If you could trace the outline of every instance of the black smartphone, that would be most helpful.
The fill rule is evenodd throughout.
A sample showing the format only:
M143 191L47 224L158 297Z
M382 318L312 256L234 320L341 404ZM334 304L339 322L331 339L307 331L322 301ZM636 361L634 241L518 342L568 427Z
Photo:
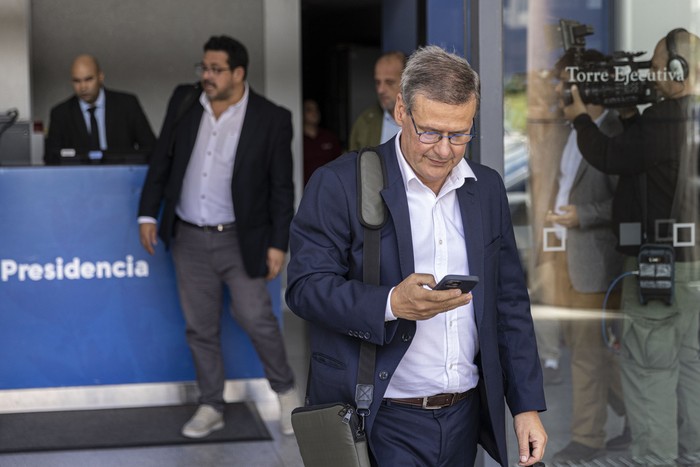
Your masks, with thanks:
M464 293L468 293L478 284L479 280L478 276L456 275L446 275L434 288L434 290L460 289Z

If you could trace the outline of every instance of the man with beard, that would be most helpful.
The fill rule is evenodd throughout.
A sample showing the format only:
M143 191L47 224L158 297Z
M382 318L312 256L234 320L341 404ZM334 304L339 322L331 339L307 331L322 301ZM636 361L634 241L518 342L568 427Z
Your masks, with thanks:
M172 247L181 304L186 322L186 336L194 358L200 397L198 410L181 431L185 437L202 438L223 427L224 389L225 375L219 335L224 285L230 292L230 313L250 338L259 356L272 389L278 394L281 408L281 432L292 435L291 410L299 404L293 373L288 363L278 324L265 283L278 275L284 262L293 210L292 156L291 151L292 130L291 113L254 92L246 81L248 54L241 42L226 36L214 36L205 44L202 62L196 65L202 86L181 85L174 91L143 188L139 209L140 241L149 254L153 254L157 239L156 219L161 211L159 235L166 246Z

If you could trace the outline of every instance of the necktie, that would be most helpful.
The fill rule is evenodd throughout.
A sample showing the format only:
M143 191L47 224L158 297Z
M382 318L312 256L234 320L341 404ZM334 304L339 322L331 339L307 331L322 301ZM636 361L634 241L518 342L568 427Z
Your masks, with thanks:
M92 151L98 151L101 149L100 146L99 133L98 124L95 116L96 106L91 106L88 110L90 114L90 142L89 149Z

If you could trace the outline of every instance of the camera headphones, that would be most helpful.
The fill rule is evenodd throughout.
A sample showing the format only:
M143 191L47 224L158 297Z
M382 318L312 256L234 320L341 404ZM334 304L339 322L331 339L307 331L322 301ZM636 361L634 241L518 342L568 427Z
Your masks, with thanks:
M670 31L667 35L665 40L668 53L667 69L672 75L674 81L683 82L686 78L688 76L689 68L687 61L681 56L676 53L675 35L681 32L687 32L687 30L683 28L677 28Z

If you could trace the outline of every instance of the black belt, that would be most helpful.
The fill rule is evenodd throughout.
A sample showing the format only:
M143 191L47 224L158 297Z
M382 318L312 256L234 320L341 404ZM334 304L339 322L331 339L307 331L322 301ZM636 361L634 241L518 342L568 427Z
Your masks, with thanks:
M445 393L432 396L409 398L385 398L384 400L394 403L430 410L446 408L451 406L465 399L470 396L474 390L473 388L463 393Z
M235 222L231 223L211 225L206 225L202 226L188 222L179 218L178 217L179 222L190 227L202 230L206 232L216 232L214 233L229 231L235 228Z

